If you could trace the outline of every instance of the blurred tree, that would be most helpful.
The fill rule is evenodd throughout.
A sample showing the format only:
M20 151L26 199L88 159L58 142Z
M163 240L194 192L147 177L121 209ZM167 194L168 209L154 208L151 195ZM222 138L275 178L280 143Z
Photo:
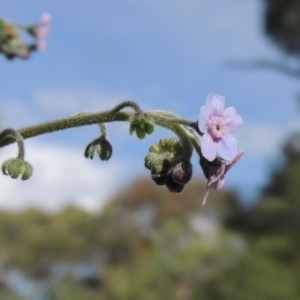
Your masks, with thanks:
M289 54L300 55L300 2L297 0L265 0L266 7L265 12L264 25L265 31L277 45Z
M282 291L286 291L285 299L297 299L296 294L299 298L300 292L297 283L300 279L299 265L300 233L300 199L299 195L300 169L300 133L296 132L289 137L283 148L282 153L283 158L277 166L273 170L271 174L270 181L262 191L261 199L249 210L241 210L239 214L236 212L226 220L227 227L248 236L249 247L253 253L256 253L258 261L262 257L274 264L270 268L277 266L279 272L284 276L291 277L289 281L294 282L290 288L282 286ZM287 297L289 291L293 293ZM280 286L276 285L277 289Z
M297 255L299 248L298 230L290 225L292 215L299 216L299 212L294 209L295 196L288 187L295 173L287 171L291 168L300 169L298 162L299 152L295 143L288 142L285 148L286 160L273 174L270 183L264 190L262 199L250 211L243 208L235 194L226 190L212 194L209 202L203 208L199 194L205 191L205 182L191 182L183 195L174 195L145 179L140 179L119 193L99 215L92 216L75 208L69 208L55 215L50 215L34 210L17 214L1 213L0 239L1 245L1 257L10 266L18 267L31 277L47 279L53 299L125 299L173 299L177 300L200 299L239 299L243 300L258 299L299 299L300 293L298 282L300 278ZM78 272L78 263L92 262L97 271L93 274ZM274 190L278 184L283 184L281 194ZM282 171L290 174L279 180ZM59 266L59 273L53 271L53 266ZM228 228L222 226L224 221Z
M232 61L228 63L228 66L242 68L266 68L271 70L278 71L289 76L298 78L300 75L300 66L299 62L300 50L300 2L297 0L263 0L265 7L263 18L263 26L265 34L282 50L287 54L297 59L293 61L283 60L271 60L267 58L257 59L246 61Z

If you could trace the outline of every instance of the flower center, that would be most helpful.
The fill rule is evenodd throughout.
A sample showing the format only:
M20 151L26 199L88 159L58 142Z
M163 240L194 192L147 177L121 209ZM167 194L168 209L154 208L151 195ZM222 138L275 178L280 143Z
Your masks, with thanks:
M222 138L223 136L227 134L225 121L223 117L219 116L211 116L210 119L210 121L208 125L208 131L212 138Z

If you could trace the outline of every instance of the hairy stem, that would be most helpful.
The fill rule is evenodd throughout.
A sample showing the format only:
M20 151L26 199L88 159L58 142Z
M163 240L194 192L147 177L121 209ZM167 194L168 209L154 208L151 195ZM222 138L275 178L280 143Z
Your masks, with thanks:
M85 112L76 114L68 117L50 121L41 123L39 124L22 128L15 132L19 134L24 139L34 137L39 135L71 128L95 124L98 124L116 121L129 121L134 114L137 114L142 112L141 108L133 101L124 101L110 110L96 113ZM197 123L187 120L182 119L170 112L164 111L150 111L146 113L153 119L155 124L172 130L178 135L184 145L190 143L189 139L186 135L185 129L183 129L181 125L192 128L197 131ZM4 130L0 136L0 148L17 141L16 137L10 132ZM121 111L122 109L130 106L135 112L125 111ZM106 134L105 129L101 124L100 129L102 134ZM189 151L189 147L187 147L187 151Z
M142 111L138 104L133 101L129 100L127 101L125 101L117 105L112 109L109 111L113 114L118 112L124 108L126 107L130 107L134 109L133 110L137 113L141 113Z
M0 132L0 141L3 137L7 137L16 142L18 147L18 151L17 158L23 160L25 155L25 152L23 139L20 133L14 129L8 128Z
M152 116L155 115L157 115L164 118L164 119L168 121L169 124L170 120L172 122L181 125L187 126L192 128L198 132L199 131L198 127L198 123L196 122L180 118L179 116L171 112L163 110L154 110L147 113Z
M23 128L18 131L24 139L30 138L36 136L43 134L61 130L88 125L108 122L117 121L128 121L131 116L132 116L133 112L119 112L112 115L109 110L108 112L93 113L89 113L81 115L76 115L64 118L42 123L35 125ZM15 141L11 136L7 135L2 135L0 138L0 147L2 147L12 143Z
M167 114L163 114L162 115L160 111L155 111L151 112L148 112L148 115L151 116L156 124L171 130L177 135L179 139L184 151L183 155L187 158L191 157L193 151L193 147L188 133L186 129L185 129L181 126L180 122L171 122L170 118ZM177 120L184 121L186 121L178 118ZM192 124L192 122L188 121L190 124ZM173 113L170 113L170 117L171 115Z
M101 123L98 124L101 132L101 137L102 135L105 139L107 135L107 133L105 124Z

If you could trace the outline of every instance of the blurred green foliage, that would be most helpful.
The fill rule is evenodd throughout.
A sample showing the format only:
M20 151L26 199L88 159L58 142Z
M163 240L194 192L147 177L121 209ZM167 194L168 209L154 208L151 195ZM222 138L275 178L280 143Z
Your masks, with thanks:
M92 215L75 208L70 207L57 214L47 214L33 209L17 214L0 212L0 262L4 274L14 268L21 270L25 277L45 283L48 288L43 299L97 299L144 300L167 299L217 299L265 300L300 299L300 268L299 264L300 234L300 201L298 183L300 179L300 135L295 134L287 142L283 150L283 159L273 171L268 185L262 190L261 197L252 207L244 207L241 201L233 191L225 190L211 193L207 206L201 206L201 198L205 191L205 182L198 180L188 185L184 193L175 195L145 179L138 180L115 196L102 211ZM39 299L18 294L14 295L3 281L0 287L0 299Z

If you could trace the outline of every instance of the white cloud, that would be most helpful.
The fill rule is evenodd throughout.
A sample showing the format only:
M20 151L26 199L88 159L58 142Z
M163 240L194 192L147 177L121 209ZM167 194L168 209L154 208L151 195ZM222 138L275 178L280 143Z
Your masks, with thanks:
M83 158L82 149L66 146L50 144L40 144L30 141L26 141L26 145L27 153L26 158L32 165L34 169L32 177L26 181L11 179L3 175L0 176L0 207L5 209L20 210L32 206L49 211L56 211L68 205L75 205L89 211L94 211L102 207L105 202L115 193L119 185L121 179L125 179L126 166L124 162L113 160L106 162L101 162L95 157L93 161ZM15 144L1 149L0 156L0 162L15 155Z

